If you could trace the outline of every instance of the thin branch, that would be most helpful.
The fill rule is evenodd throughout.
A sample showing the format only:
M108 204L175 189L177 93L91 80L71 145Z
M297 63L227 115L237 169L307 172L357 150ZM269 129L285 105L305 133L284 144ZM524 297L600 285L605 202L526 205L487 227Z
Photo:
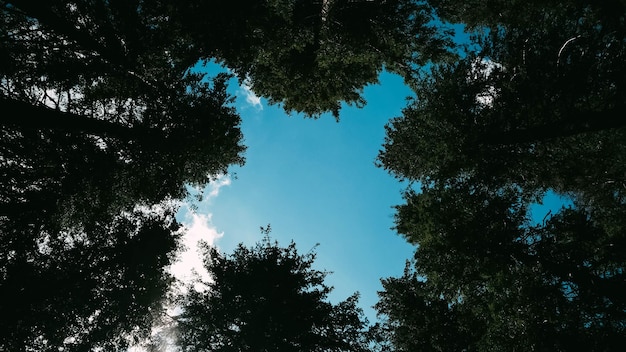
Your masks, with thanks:
M557 58L557 63L556 61L557 67L560 63L560 59L563 52L567 45L574 41L575 40L580 38L581 36L582 35L578 35L569 39L563 44L558 53Z

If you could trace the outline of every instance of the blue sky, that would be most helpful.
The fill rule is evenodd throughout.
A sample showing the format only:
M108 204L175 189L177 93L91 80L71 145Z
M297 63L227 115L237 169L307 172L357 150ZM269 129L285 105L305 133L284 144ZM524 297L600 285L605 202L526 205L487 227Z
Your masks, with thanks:
M265 100L259 100L233 79L231 90L237 97L236 106L242 117L242 128L247 148L245 166L231 168L229 175L221 178L204 190L204 201L196 204L198 208L194 216L184 208L179 217L192 229L193 240L203 238L229 254L239 242L250 246L262 238L260 227L271 223L271 237L286 246L293 239L301 253L306 253L318 243L315 268L331 271L326 282L335 288L331 297L332 301L342 300L358 290L361 295L360 303L371 322L376 317L372 307L377 301L377 291L381 289L380 278L402 275L406 260L412 257L414 249L392 230L394 206L402 203L401 195L404 185L373 164L384 139L384 124L392 117L398 116L412 93L397 75L382 73L379 84L366 87L364 91L368 104L363 108L344 107L339 123L330 114L316 120L297 115L288 116L279 106L269 106ZM194 256L193 251L185 256Z
M385 137L384 125L393 117L400 115L408 97L414 95L397 75L382 72L379 84L366 87L363 91L368 104L363 108L344 107L338 123L330 114L316 120L297 115L288 115L278 106L271 106L232 79L231 93L237 96L236 106L242 117L242 128L247 148L245 166L231 168L229 174L221 177L203 190L204 200L196 203L197 209L193 214L184 206L178 217L189 228L186 243L190 249L175 271L185 273L202 266L193 244L200 239L215 245L224 253L231 253L239 242L251 247L263 237L259 227L271 224L271 237L284 246L293 240L302 254L314 248L317 254L316 269L332 271L325 282L335 288L330 298L336 303L357 291L361 294L360 304L371 323L376 319L372 306L377 302L377 291L382 289L380 278L402 275L406 260L412 258L415 249L393 230L394 205L403 204L401 193L407 186L373 164ZM541 220L550 209L558 208L564 201L551 193L544 204L532 208L534 217ZM217 72L217 65L209 65L205 70Z

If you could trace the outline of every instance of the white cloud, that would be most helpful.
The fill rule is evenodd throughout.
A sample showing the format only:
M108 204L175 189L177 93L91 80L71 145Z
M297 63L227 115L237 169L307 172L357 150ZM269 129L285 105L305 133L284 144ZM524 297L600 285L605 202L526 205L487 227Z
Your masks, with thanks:
M211 280L203 266L200 244L205 243L211 246L215 245L216 240L223 236L223 233L219 232L211 220L213 215L209 212L199 213L198 210L207 209L209 204L218 196L222 187L231 185L231 178L227 175L220 175L213 180L202 190L197 190L189 189L193 196L181 208L179 212L179 217L184 229L181 241L184 249L178 254L177 261L171 266L171 271L174 276L185 284L190 284L198 274L203 281Z
M173 287L174 291L179 290L183 293L186 289L186 285L193 284L196 290L202 290L206 287L197 281L198 277L205 282L210 282L211 279L203 264L203 257L201 249L201 243L205 243L211 246L215 246L218 239L224 236L212 222L212 214L207 211L199 214L198 209L205 209L219 194L221 188L231 184L231 178L227 175L222 175L217 177L202 190L188 188L194 197L183 203L177 215L178 220L183 226L183 234L181 240L182 250L178 253L177 258L171 266L170 271L181 284ZM176 322L166 316L163 322L152 327L153 345L149 349L150 341L144 341L134 344L127 352L146 352L150 350L169 352L178 351L176 344ZM180 314L180 306L165 304L166 314L172 317Z
M203 242L209 245L215 245L216 240L223 236L223 233L219 232L211 222L212 214L201 214L189 213L187 222L183 224L185 230L182 239L182 243L184 250L179 254L178 259L171 267L172 274L179 280L186 284L191 283L198 274L203 281L211 280L203 266L201 249L199 244Z
M239 91L243 96L244 97L247 104L259 110L263 110L263 106L261 100L261 98L256 95L251 89L249 80L245 80L242 84L240 89Z
M219 175L214 181L210 182L207 188L209 189L209 193L208 195L209 199L217 197L221 188L224 186L229 186L231 183L231 179L229 176L225 175Z

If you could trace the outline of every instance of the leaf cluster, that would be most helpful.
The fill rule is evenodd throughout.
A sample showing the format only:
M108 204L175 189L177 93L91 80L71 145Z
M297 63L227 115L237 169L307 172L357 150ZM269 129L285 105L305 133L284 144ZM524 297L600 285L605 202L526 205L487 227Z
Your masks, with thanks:
M397 207L396 230L417 247L414 262L401 278L385 279L378 308L383 321L378 330L389 341L385 348L404 350L493 350L610 351L622 347L625 323L624 248L624 122L622 115L624 97L625 5L617 0L600 3L581 1L554 2L474 1L463 4L452 1L432 1L436 13L444 19L459 22L473 29L472 49L455 62L435 65L411 84L417 94L400 116L391 120L386 128L387 136L379 158L380 166L417 186L405 192L406 203ZM549 190L565 197L570 206L553 210L540 221L530 210ZM453 344L441 336L451 336L460 344Z
M109 350L124 350L131 344L150 335L152 323L162 312L162 301L168 291L172 277L166 270L178 245L178 226L171 212L147 214L139 211L118 216L113 223L91 222L82 228L60 229L57 223L44 216L36 216L29 212L0 221L0 232L2 236L0 267L1 280L0 293L4 299L0 304L1 326L0 348L7 350L19 350L58 351L59 347L67 351L83 351L98 348Z
M408 76L418 65L451 57L452 42L449 35L442 33L431 23L432 13L427 3L420 1L395 0L391 1L301 0L270 0L262 1L239 0L208 3L192 3L180 6L179 10L194 37L203 58L215 59L234 71L241 81L247 82L256 94L268 98L270 103L281 104L287 112L303 113L308 116L317 117L329 111L338 119L341 103L364 105L362 90L366 85L377 83L378 75L384 67ZM227 13L235 16L222 16Z
M316 253L299 254L293 242L288 247L281 247L267 235L253 247L246 247L240 244L231 255L222 254L214 247L205 247L204 263L210 277L209 282L203 282L204 289L197 289L198 283L193 284L181 298L182 313L177 319L179 334L179 346L186 351L367 351L367 343L365 333L366 323L361 309L357 307L358 293L335 305L327 301L332 288L323 284L327 273L312 268Z

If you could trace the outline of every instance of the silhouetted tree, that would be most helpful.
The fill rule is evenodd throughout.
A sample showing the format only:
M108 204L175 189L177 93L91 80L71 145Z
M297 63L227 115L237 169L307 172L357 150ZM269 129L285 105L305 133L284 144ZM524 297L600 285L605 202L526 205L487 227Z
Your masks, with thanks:
M293 242L288 247L282 248L265 236L262 241L250 248L239 245L232 255L225 255L212 248L205 248L205 266L211 277L210 281L202 282L206 290L190 289L182 298L182 314L177 318L178 322L180 348L186 351L368 351L367 323L358 307L356 294L337 304L328 303L327 297L331 290L323 281L327 273L311 268L316 254L311 252L304 255L298 253Z
M213 175L226 171L229 165L243 163L243 150L239 117L229 105L231 101L225 92L227 76L221 75L208 82L189 69L200 60L216 60L231 69L242 81L246 80L257 93L284 105L285 109L315 116L327 111L338 112L341 102L363 104L360 89L375 81L383 66L410 77L417 66L429 61L449 57L450 39L431 24L432 14L426 3L402 0L388 1L296 1L290 0L198 2L158 1L49 1L44 4L15 0L0 2L2 36L0 40L0 109L7 111L0 121L5 136L11 142L3 147L6 162L1 166L16 169L23 165L34 165L30 160L36 151L15 146L33 144L28 138L54 145L59 152L79 154L77 144L91 150L82 159L89 163L107 165L103 170L109 182L90 182L89 188L102 195L114 191L118 205L125 199L152 202L184 195L184 183L203 184ZM62 184L68 177L61 173L53 183ZM79 166L62 165L63 169L79 170ZM14 209L15 199L3 209ZM124 180L119 182L111 181L124 174ZM6 171L16 175L26 171ZM14 198L10 189L5 197ZM47 169L47 178L54 175Z
M590 197L609 196L615 192L623 195L624 171L619 160L624 153L623 135L624 119L620 117L626 97L624 64L626 29L623 22L624 11L608 11L610 3L617 6L617 2L560 2L534 3L523 11L510 12L509 2L486 3L478 1L473 6L453 8L452 2L441 1L449 7L437 9L451 19L484 26L476 36L478 48L455 63L436 65L430 74L413 83L418 98L404 110L403 116L392 120L387 127L387 139L380 155L381 165L400 177L419 181L425 184L459 178L474 178L474 182L490 184L501 182L520 185L530 193L552 188L559 192L582 191ZM491 5L508 8L496 19L489 16Z
M4 112L0 120L0 175L0 238L3 252L0 272L2 329L1 350L125 350L129 344L149 336L154 318L159 316L171 279L165 270L177 245L177 227L171 208L163 215L144 215L136 209L185 196L185 184L203 185L230 165L244 162L240 121L226 92L227 74L207 80L189 70L198 59L176 22L170 21L166 2L120 1L53 1L38 3L19 1L0 1L0 107Z
M625 172L624 120L621 113L624 107L626 15L622 2L564 2L472 1L464 3L437 0L432 2L441 18L468 25L475 30L471 49L457 62L436 65L412 84L417 96L402 114L387 125L387 138L379 157L380 165L415 186L405 194L406 203L397 207L396 230L417 246L414 266L403 277L383 280L384 290L377 308L384 319L377 330L390 341L382 347L403 350L529 351L534 350L567 351L618 351L625 342L626 311L624 275L626 239ZM569 197L571 206L549 214L539 223L530 217L529 206L542 199L548 189ZM444 338L450 335L460 343L456 344Z
M48 218L25 213L0 223L0 294L3 298L0 304L0 349L8 351L87 351L101 349L112 351L123 351L132 343L149 337L153 323L162 314L164 297L170 289L171 277L166 270L176 250L179 228L171 210L148 213L139 210L118 216L110 223L90 222L82 228L62 229Z
M190 32L203 58L217 60L233 70L241 81L246 81L257 94L268 98L271 103L280 103L286 111L300 112L316 117L325 112L332 112L338 119L341 103L363 105L362 88L377 81L379 72L385 68L409 77L425 63L451 58L452 41L449 34L433 23L432 9L426 2L409 0L372 1L322 0L236 0L235 1L187 2L177 4L186 32Z
M223 73L209 79L191 69L201 60L215 60L227 66L240 80L248 80L255 92L286 108L312 116L331 111L336 115L342 102L362 104L361 88L375 81L383 66L410 78L422 63L449 57L450 38L431 23L432 12L425 3L405 0L383 1L297 1L289 0L196 2L127 0L121 1L84 0L35 2L24 0L0 0L0 149L0 238L5 246L0 287L10 297L23 297L28 303L2 306L9 338L1 342L9 349L67 349L84 350L90 348L123 349L129 336L145 336L155 306L168 280L161 274L176 240L163 219L135 215L135 209L185 197L185 185L203 185L233 164L242 164L244 148L239 119L225 85L230 76ZM338 312L355 306L350 299L333 311L337 322L351 315ZM130 258L118 257L132 252L132 260L152 264L148 269L137 268ZM149 250L142 254L131 242L138 239ZM118 308L129 316L111 313ZM150 293L149 299L141 298L144 290ZM71 297L64 301L61 294L69 292ZM100 311L95 302L105 302ZM127 277L137 271L139 278Z
M529 218L528 210L517 189L490 191L475 188L471 185L458 184L407 196L407 204L398 207L397 228L410 242L418 245L413 266L400 278L385 278L377 309L382 318L379 330L395 350L406 351L418 349L438 351L458 350L477 351L513 350L520 351L548 350L553 351L616 351L625 343L626 282L623 271L626 264L624 227L609 227L600 214L576 206L564 209L536 225Z
M169 198L179 198L185 195L185 184L203 185L214 175L225 172L229 165L243 163L242 135L239 129L240 118L230 105L231 99L226 92L227 75L220 75L209 81L189 70L197 60L197 54L191 52L177 24L167 20L167 6L162 2L143 7L142 2L54 1L38 4L27 1L3 1L0 6L2 19L1 56L6 64L1 67L0 109L7 112L1 118L3 171L18 187L7 182L3 184L1 208L4 214L23 208L52 212L56 208L62 217L84 220L84 216L116 215L120 209L132 208L136 203L154 204ZM36 187L51 196L45 200L35 197L34 184L47 187ZM25 192L34 196L30 199L22 199ZM62 198L55 202L52 193ZM74 210L90 214L74 214Z
M163 121L163 127L122 126L99 120L88 121L82 116L73 116L44 107L38 108L67 120L67 129L57 126L50 130L38 130L35 124L17 129L4 128L2 172L6 181L1 185L2 215L9 216L25 211L46 213L61 220L67 226L78 224L92 216L104 220L138 204L154 204L166 199L177 199L186 196L185 184L203 185L214 175L225 171L229 163L242 161L240 154L243 149L238 143L242 137L237 127L232 124L240 118L229 108L221 107L219 99L226 99L223 77L219 77L212 87L198 87L199 93L188 93L185 102L162 102L177 110L177 123ZM72 118L81 119L88 125L93 122L104 131L97 136L94 131L82 132L80 122L73 123ZM217 134L211 138L206 133Z

